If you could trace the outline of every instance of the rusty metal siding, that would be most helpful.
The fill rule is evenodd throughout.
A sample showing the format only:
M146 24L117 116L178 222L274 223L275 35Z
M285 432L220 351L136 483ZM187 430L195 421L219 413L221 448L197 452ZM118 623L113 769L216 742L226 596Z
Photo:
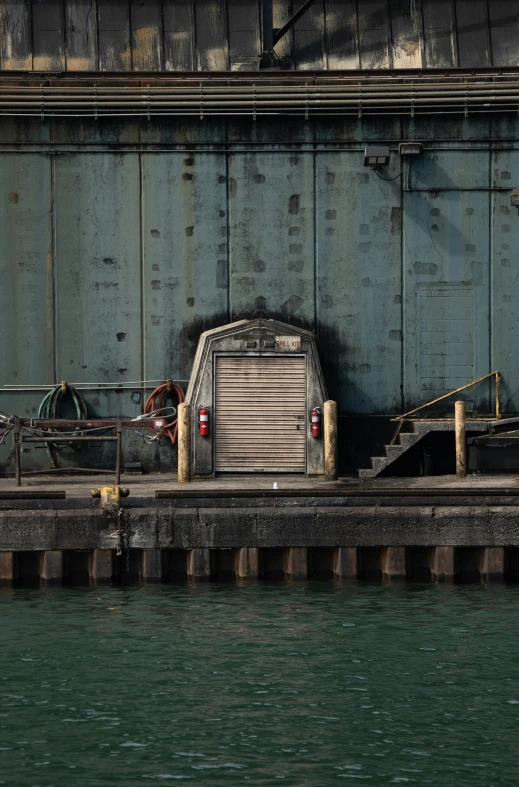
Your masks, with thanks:
M31 69L33 65L33 58L31 30L31 0L19 0L15 3L0 3L0 60L1 68L5 70L18 70Z
M397 181L385 184L368 173L359 155L323 153L317 156L317 195L316 206L318 239L317 250L317 314L324 364L330 390L341 390L342 407L347 411L370 412L399 408L401 401L400 378L396 373L402 362L401 305L401 218L400 185Z
M0 282L0 366L2 382L22 382L22 378L52 383L55 375L54 352L54 306L53 302L54 280L51 201L51 158L36 154L26 156L6 155L0 156L0 178L2 185L0 204ZM17 411L24 415L33 415L41 398L40 394L28 392L23 394L2 394L0 408L9 412Z
M261 0L95 0L0 0L0 47L1 67L6 70L79 71L125 71L256 70L261 52ZM284 68L302 70L339 69L390 69L506 66L517 64L519 57L518 0L375 0L315 0L310 8L275 47ZM300 5L290 0L274 0L274 26L279 27L286 22Z
M496 368L503 374L503 409L519 413L519 368L515 351L519 302L518 213L510 204L510 188L519 185L519 119L512 117L444 118L286 121L271 119L220 121L45 121L3 120L0 125L1 221L0 384L88 381L108 382L165 378L188 379L200 332L241 317L274 317L315 331L329 391L343 413L394 414L421 403L429 396ZM408 138L424 141L423 155L406 163L402 179L384 183L361 164L365 140L395 141ZM143 407L126 392L91 391L86 395L93 413L137 415ZM1 392L1 409L34 415L44 392L18 394ZM143 448L143 461L172 461L167 448ZM45 452L34 448L23 464L45 465ZM488 406L488 389L482 389L474 405ZM102 448L94 455L109 464L110 450ZM399 174L395 156L386 176ZM1 448L0 466L7 462L8 452Z
M145 379L161 377L186 378L189 373L200 333L212 326L216 314L222 322L228 322L227 188L225 155L203 154L151 154L142 156L142 228L145 352Z
M98 70L103 71L132 71L132 54L130 30L130 8L128 0L98 0L97 5L98 53Z
M131 0L130 12L132 35L132 70L137 71L161 71L163 67L163 41L162 18L162 3L158 0Z
M32 9L33 69L41 71L60 71L66 69L65 46L65 18L62 0L33 0Z
M491 193L490 214L491 218L490 235L491 274L490 289L491 299L492 365L503 372L505 383L503 391L503 406L505 410L519 412L519 381L517 375L518 362L519 300L519 261L517 253L519 246L519 215L516 208L510 206L509 191ZM491 167L492 186L505 187L519 179L519 148L514 150L497 150L492 154ZM507 123L504 130L513 133L514 122L511 127Z
M313 210L314 164L312 155L294 153L284 156L274 153L235 154L229 157L230 263L231 284L230 293L231 320L241 319L252 313L256 316L277 316L282 320L305 326L314 324L314 233Z
M63 378L76 382L142 380L141 290L139 199L139 162L137 157L108 154L72 154L61 158L54 164L56 276L56 364ZM95 391L87 392L87 398L94 412L104 413L125 411L134 412L127 392L123 405L119 391ZM112 447L103 444L95 451L108 457L113 453Z
M97 26L94 0L66 0L65 7L65 33L67 70L74 71L93 71L98 69L96 56L97 42Z
M192 0L177 0L177 2L163 5L164 37L164 69L168 71L195 70L194 44L194 12Z

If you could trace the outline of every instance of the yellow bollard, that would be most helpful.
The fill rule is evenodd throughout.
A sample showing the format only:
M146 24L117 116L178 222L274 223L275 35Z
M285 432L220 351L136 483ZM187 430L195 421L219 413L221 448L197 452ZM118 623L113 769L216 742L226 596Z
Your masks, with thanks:
M178 406L178 483L185 483L191 481L191 442L190 419L190 404L183 403Z
M90 490L93 498L100 498L101 502L101 508L105 514L116 514L119 512L121 505L121 497L127 497L129 494L129 489L116 486L105 486L104 487Z
M325 479L331 481L337 480L338 474L337 445L337 404L334 400L329 400L324 403L324 448L325 470Z

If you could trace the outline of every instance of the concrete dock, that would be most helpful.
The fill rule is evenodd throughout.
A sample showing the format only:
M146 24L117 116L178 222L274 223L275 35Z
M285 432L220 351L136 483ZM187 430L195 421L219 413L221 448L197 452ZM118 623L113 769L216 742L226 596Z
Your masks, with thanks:
M19 489L10 478L0 480L0 582L5 585L91 584L273 579L336 579L446 581L519 580L519 478L515 476L474 476L459 480L454 476L378 479L365 483L349 476L333 482L299 476L228 476L181 485L169 475L126 476L120 485L130 490L117 513L106 514L90 491L114 480L108 476L27 476Z

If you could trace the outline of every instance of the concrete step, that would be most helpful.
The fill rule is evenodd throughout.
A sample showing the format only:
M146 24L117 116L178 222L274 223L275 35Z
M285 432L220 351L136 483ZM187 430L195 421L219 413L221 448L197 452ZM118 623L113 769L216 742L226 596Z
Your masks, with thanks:
M435 428L431 424L412 422L412 431L400 432L397 438L398 442L394 445L384 445L385 456L370 457L371 468L365 468L358 471L359 477L366 479L376 477L415 444L420 441L423 436Z
M380 457L376 456L370 458L372 469L379 473L387 466L393 461L386 456Z
M386 445L384 446L386 457L394 461L403 453L406 451L406 446L398 444L392 445Z
M397 445L405 448L406 450L417 442L424 435L420 433L411 432L413 433L400 433L398 437L399 442Z
M385 456L370 457L371 467L358 470L359 478L367 479L376 477L427 434L431 432L445 432L454 430L454 421L441 420L408 422L404 425L405 431L400 431L395 445L384 445ZM488 421L474 421L467 425L467 431L486 431L488 427Z
M359 478L364 479L369 479L374 478L378 475L378 471L375 470L370 468L364 468L358 470L358 474Z

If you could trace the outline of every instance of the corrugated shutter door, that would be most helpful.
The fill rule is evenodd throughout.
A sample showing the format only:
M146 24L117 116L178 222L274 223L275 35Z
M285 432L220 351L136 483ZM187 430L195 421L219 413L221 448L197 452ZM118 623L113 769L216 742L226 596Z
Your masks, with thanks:
M306 377L305 358L301 356L251 357L237 356L217 356L215 371L215 465L217 471L264 471L305 472L306 414Z

